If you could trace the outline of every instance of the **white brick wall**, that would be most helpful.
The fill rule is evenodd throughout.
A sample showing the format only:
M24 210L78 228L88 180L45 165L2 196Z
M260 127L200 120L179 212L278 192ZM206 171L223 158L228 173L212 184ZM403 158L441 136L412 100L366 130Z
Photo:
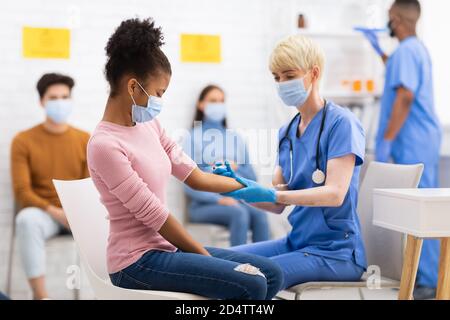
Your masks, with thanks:
M104 45L116 26L124 19L136 16L144 17L151 16L163 27L166 43L164 50L168 55L173 67L173 78L165 99L165 107L160 118L169 132L189 125L193 115L194 102L200 89L209 82L219 84L226 90L230 125L236 128L276 128L289 116L276 97L272 79L267 67L267 60L274 43L283 36L295 32L296 15L300 12L306 12L312 24L319 27L321 19L328 19L337 30L363 22L367 4L377 4L385 7L390 0L345 0L336 8L336 1L328 0L221 0L117 0L77 1L37 0L31 1L18 0L14 1L2 1L0 5L0 109L1 126L0 131L0 290L4 287L4 269L10 238L10 227L12 220L12 197L9 168L9 148L12 137L18 132L43 120L43 114L38 105L38 96L35 89L36 81L43 73L53 71L66 73L74 77L77 83L73 93L76 104L76 110L71 123L91 132L102 115L107 95L107 85L102 74L105 61ZM24 25L40 27L72 27L71 60L26 60L21 57L21 30ZM179 60L179 37L181 33L203 33L218 34L222 36L223 62L219 64L182 64ZM182 190L179 183L171 183L169 190L169 207L179 218L182 214ZM327 77L333 79L333 67L329 66ZM355 70L350 66L346 67L349 75Z

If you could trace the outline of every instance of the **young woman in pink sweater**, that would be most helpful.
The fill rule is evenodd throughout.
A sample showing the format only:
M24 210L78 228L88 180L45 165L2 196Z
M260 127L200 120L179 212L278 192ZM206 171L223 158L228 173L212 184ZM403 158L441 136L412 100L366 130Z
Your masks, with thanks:
M193 189L219 193L230 192L244 187L235 179L204 173L167 135L156 118L162 107L161 99L169 84L171 76L171 65L160 47L164 43L161 29L155 27L152 19L131 19L122 22L108 42L106 48L107 59L105 74L110 86L110 93L102 120L94 131L88 146L88 163L91 176L109 213L110 231L107 253L108 269L112 283L123 288L187 292L220 299L271 299L279 290L283 282L281 269L268 258L216 248L205 248L191 237L170 213L166 203L166 188L171 174Z

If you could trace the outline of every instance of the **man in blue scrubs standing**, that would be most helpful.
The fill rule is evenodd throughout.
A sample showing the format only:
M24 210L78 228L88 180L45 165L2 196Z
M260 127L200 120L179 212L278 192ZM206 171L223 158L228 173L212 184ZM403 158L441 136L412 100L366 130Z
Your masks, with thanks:
M432 65L429 53L424 45L416 36L416 26L421 14L421 7L418 0L396 0L389 11L389 27L392 37L398 38L400 43L395 52L389 57L384 53L379 44L375 30L361 30L377 52L386 64L386 77L384 91L381 102L381 109L378 132L376 139L376 161L387 162L392 159L397 164L408 164L423 163L425 166L423 175L419 185L420 188L438 188L438 170L441 140L441 128L434 107ZM425 240L423 245L417 278L417 286L413 296L417 299L434 297L437 282L439 251L439 240Z

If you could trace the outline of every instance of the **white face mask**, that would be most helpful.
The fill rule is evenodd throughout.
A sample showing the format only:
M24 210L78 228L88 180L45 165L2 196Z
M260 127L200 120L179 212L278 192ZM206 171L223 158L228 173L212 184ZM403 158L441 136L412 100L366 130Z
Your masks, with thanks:
M67 123L68 119L71 114L73 110L73 104L71 99L56 99L47 101L44 107L47 117L51 119L54 123L61 124Z
M205 111L204 111L206 118L215 122L220 122L224 120L226 116L226 105L223 103L208 103L205 108Z
M312 88L312 83L309 88L310 89L305 89L304 82L306 75L304 77L297 79L281 82L277 84L278 93L280 97L286 106L299 107L305 103L309 96L311 92Z
M138 81L137 83L143 91L148 97L147 107L137 105L132 95L130 95L132 99L133 103L132 108L132 121L136 123L140 123L147 122L152 120L161 112L163 104L161 98L149 95L141 85Z

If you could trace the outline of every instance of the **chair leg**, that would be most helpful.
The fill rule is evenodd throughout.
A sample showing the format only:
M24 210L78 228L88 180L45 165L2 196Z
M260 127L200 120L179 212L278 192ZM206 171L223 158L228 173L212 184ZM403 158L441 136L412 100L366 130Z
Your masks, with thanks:
M441 249L439 267L438 286L436 299L441 300L450 300L450 238L442 238L441 241Z
M363 291L362 289L364 288L359 287L358 289L358 293L360 297L360 300L365 300Z
M398 298L400 300L413 300L413 294L419 261L423 240L414 236L408 235L406 245L406 249L404 257L402 273L399 293Z
M10 244L9 257L7 269L6 290L5 290L8 296L11 296L12 281L13 271L14 249L15 251L15 216L13 217L11 235Z
M78 266L80 271L79 277L80 284L79 282L80 288L74 288L73 291L73 299L76 300L80 300L80 292L82 284L82 274L80 257L76 248L75 249L75 262L77 266Z

